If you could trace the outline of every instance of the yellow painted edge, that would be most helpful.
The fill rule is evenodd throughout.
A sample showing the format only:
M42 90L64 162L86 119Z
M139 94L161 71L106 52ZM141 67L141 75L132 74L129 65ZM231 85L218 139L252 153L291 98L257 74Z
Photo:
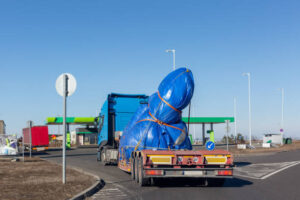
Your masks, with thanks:
M147 157L176 157L173 155L147 155Z

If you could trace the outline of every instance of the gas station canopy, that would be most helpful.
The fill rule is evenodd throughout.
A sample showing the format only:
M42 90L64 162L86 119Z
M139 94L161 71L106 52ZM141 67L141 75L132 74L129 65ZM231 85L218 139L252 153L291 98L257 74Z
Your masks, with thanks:
M230 122L234 122L234 117L190 117L190 119L187 118L189 117L183 117L182 119L185 123L196 124L214 124L225 123L226 120L229 120ZM94 125L97 118L93 117L67 117L67 119L66 120L68 124L76 124L74 125L81 124L87 124ZM51 125L55 125L62 124L63 122L63 117L48 117L46 120L46 124Z
M214 124L225 123L226 120L229 120L229 122L234 122L234 117L190 117L189 121L188 118L188 117L183 117L182 120L186 123L188 123L188 120L190 124Z
M95 124L95 120L97 120L97 118L93 117L67 117L66 119L66 123L72 125L81 125L79 124L88 125L93 125ZM46 124L49 125L58 125L63 123L63 117L48 117L46 120Z
M213 131L213 125L216 124L226 123L226 120L229 120L229 122L233 122L235 121L234 117L193 117L187 118L189 117L183 117L182 119L185 123L194 124L202 124L202 145L205 145L206 140L205 137L206 129L205 125L208 124L210 124L210 131Z

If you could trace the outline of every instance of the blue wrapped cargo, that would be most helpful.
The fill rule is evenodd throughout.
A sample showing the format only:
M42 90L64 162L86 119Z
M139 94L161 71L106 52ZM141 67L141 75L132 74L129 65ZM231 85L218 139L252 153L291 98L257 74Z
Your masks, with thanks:
M178 150L182 149L191 151L192 147L188 134L186 124L181 119L181 112L190 102L193 95L194 87L194 82L192 72L186 68L179 68L166 76L160 84L158 88L158 91L149 97L148 105L141 105L132 118L124 130L120 141L119 152L120 160L126 160L126 163L129 163L132 151L147 149L158 150L171 150L175 149Z

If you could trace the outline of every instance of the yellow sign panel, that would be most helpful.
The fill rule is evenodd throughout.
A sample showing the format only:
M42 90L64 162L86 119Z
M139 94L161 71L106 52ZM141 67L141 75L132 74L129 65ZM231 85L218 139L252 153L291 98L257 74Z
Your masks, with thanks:
M172 164L172 157L170 156L158 156L152 155L154 156L149 156L151 161L154 163L152 164L163 164L161 165L166 164L164 165L168 164Z
M205 156L207 163L208 164L226 164L227 160L227 157L225 156Z

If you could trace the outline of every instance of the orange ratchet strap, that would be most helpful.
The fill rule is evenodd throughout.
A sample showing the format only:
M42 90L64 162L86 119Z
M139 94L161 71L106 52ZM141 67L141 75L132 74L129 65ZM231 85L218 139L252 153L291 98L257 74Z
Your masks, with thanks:
M160 92L159 94L159 90L157 93L159 98L166 104L174 110L180 113L183 112L179 110L174 107L161 97Z
M149 115L154 119L144 119L137 122L136 124L143 121L151 121L159 124L160 125L164 125L175 129L179 130L183 132L186 132L184 130L177 127L173 126L161 121L156 118L149 112Z

